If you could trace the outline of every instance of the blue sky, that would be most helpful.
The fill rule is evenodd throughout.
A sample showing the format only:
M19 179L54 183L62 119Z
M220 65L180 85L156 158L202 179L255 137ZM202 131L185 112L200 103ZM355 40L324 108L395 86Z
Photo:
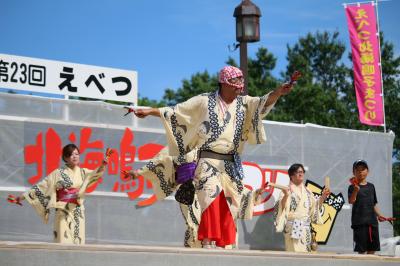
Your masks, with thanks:
M1 30L0 53L125 69L138 71L139 89L139 96L160 100L166 88L176 89L181 86L181 81L195 73L206 70L216 74L230 56L239 61L239 51L230 52L227 47L235 42L235 21L233 15L234 8L239 4L239 0L99 0L0 0L0 20ZM265 47L279 59L274 73L278 78L280 71L285 70L287 45L291 45L309 32L339 30L341 39L349 48L349 40L344 11L342 3L351 1L329 0L252 0L260 8L263 15L260 19L261 31L261 42L249 44L249 56L253 57L259 47ZM384 1L379 4L380 27L387 39L395 44L396 54L400 55L400 37L398 13L400 12L400 0Z

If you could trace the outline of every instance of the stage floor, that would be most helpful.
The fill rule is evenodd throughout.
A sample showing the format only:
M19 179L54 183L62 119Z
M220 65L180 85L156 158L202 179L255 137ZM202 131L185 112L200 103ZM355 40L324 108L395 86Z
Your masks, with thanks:
M374 255L340 254L322 252L307 254L278 251L243 250L199 249L194 249L174 247L146 246L120 245L100 245L89 244L81 246L38 242L22 242L0 241L0 265L5 266L36 265L45 266L55 265L60 266L83 265L87 266L152 265L188 265L192 266L199 265L227 265L231 266L236 265L244 266L259 265L273 265L280 266L293 264L297 265L306 264L307 266L340 265L400 265L400 258Z

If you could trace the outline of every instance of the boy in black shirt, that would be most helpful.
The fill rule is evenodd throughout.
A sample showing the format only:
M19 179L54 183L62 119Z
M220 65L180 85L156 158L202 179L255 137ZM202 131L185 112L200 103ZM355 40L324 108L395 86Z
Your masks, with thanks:
M384 219L379 210L377 204L377 199L374 185L366 181L367 176L369 171L367 162L363 160L356 160L353 165L353 172L354 176L351 180L353 184L349 186L348 191L349 203L353 204L352 211L352 220L353 238L355 245L353 250L361 254L374 254L375 252L380 250L380 246L378 224L378 220Z

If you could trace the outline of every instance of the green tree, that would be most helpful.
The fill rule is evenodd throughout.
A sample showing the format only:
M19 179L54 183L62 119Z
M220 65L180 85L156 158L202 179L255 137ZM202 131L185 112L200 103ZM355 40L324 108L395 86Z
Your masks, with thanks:
M398 137L400 134L400 79L399 81L400 73L400 56L396 57L394 53L394 45L391 43L385 41L381 33L381 40L382 46L381 52L382 62L383 84L385 107L386 127L394 132L396 136L394 144L394 149L396 158L400 161L400 138Z
M138 100L138 106L144 106L157 107L161 107L165 106L165 102L163 101L159 101L150 99L146 97L140 97L139 95Z
M297 43L292 46L287 46L288 52L287 57L288 65L283 77L287 80L295 70L301 70L302 76L295 89L288 95L281 99L275 110L269 117L269 119L282 121L312 123L335 127L348 127L348 110L346 104L343 100L343 97L350 86L348 79L348 70L342 61L345 50L345 45L338 39L339 33L318 32L314 34L309 33L305 37L301 37Z
M395 161L392 168L393 174L392 185L393 207L393 216L399 218L400 216L400 137L400 79L399 81L400 73L400 56L395 56L393 44L385 41L382 33L381 36L381 52L382 62L383 84L385 105L386 123L387 130L391 130L395 133L395 137L393 149L394 149L393 156ZM395 235L400 235L400 221L395 221L394 225Z
M174 105L178 103L183 102L196 95L207 92L215 91L218 86L218 82L217 75L210 75L207 70L203 72L195 74L191 76L190 80L184 78L182 82L182 86L175 91L169 88L165 90L163 98L164 103L169 106Z

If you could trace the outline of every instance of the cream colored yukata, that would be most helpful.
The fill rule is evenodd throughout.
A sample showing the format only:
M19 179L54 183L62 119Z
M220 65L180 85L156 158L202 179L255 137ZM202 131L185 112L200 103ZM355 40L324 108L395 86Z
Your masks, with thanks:
M274 215L276 230L278 232L283 232L285 241L285 251L304 252L311 252L311 239L312 241L311 223L318 224L322 224L322 216L320 211L319 200L314 197L313 193L302 184L300 188L296 187L291 191L284 207L282 206L281 201L283 197L283 193L282 192L279 201L276 203Z
M243 170L239 156L243 150L245 142L256 144L265 143L266 137L262 122L262 118L272 109L273 105L264 108L268 95L261 97L239 96L229 105L224 104L217 92L199 95L173 107L160 108L161 118L165 127L168 144L168 149L164 149L155 159L149 162L146 166L139 170L139 174L151 181L158 201L172 194L179 185L175 181L175 171L174 164L178 165L188 162L197 162L194 183L196 191L194 203L190 206L181 204L181 210L187 226L185 234L184 245L188 247L201 247L197 237L197 232L202 212L210 205L220 192L224 191L230 211L234 220L238 219L251 219L253 212L253 206L258 203L255 198L255 193L246 188L242 183L243 175ZM224 154L233 154L236 162L204 158L198 158L200 150L208 150Z
M75 167L73 170L65 166L51 172L48 176L24 193L25 199L31 204L46 224L48 221L51 207L55 209L54 234L54 242L58 243L81 244L85 244L85 223L84 206L83 204L85 195L85 191L87 187L98 180L104 171L99 168L93 171L85 168ZM56 190L63 188L69 189L72 188L80 188L77 201L80 205L73 203L68 203L57 200Z

